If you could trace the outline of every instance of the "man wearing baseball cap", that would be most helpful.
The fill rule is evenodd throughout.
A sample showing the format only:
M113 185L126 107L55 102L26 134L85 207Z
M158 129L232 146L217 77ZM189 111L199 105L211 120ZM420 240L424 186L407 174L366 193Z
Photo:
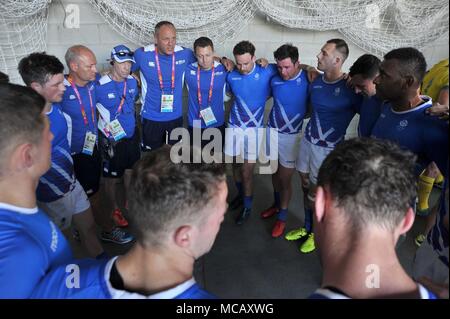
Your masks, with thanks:
M136 129L135 110L135 102L138 96L137 80L130 75L131 67L135 62L132 51L124 45L118 45L112 49L110 62L112 66L109 73L100 78L96 87L97 103L96 107L99 112L98 128L102 134L99 134L99 142L102 155L102 170L105 181L105 190L107 201L113 207L108 207L113 213L113 218L118 226L125 227L129 224L122 215L120 208L125 206L126 196L126 187L129 183L131 170L134 164L140 157L139 135ZM125 192L119 190L119 184L124 184Z

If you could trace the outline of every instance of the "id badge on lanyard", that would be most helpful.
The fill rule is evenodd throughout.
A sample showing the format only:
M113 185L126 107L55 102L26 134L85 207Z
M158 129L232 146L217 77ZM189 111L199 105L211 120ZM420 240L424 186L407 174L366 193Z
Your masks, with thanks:
M165 113L168 112L173 112L173 108L174 96L173 94L167 95L169 94L162 94L161 97L161 112Z
M214 124L218 122L217 121L211 107L210 106L200 111L201 116L204 121L206 126L209 126Z
M92 155L96 142L97 135L88 130L86 133L82 151L83 154ZM71 85L78 100L80 106L80 110L84 121L85 126L89 129L89 121L82 101L81 96L75 84L70 76L67 79ZM91 111L92 119L94 126L94 130L96 126L95 123L95 117L93 104L89 86L88 88L86 86L89 97Z
M109 130L113 137L115 141L118 141L126 136L126 134L118 119L116 119L109 123Z
M83 148L82 152L83 154L92 155L96 142L96 140L97 136L93 133L89 131L87 132L86 133Z
M164 89L161 69L159 59L158 50L156 46L155 51L155 59L157 67L158 78L162 94L161 97L161 109L160 109L162 113L166 113L173 112L174 95L175 81L175 53L172 53L171 84L171 94L166 94L164 93Z
M200 112L199 117L202 118L206 126L209 126L214 124L218 122L217 121L210 105L211 105L212 97L214 82L214 78L215 74L214 69L214 65L212 66L211 75L210 86L208 92L208 105L209 106L204 109L202 109L202 97L200 87L201 84L200 79L200 67L198 64L197 71L197 94Z

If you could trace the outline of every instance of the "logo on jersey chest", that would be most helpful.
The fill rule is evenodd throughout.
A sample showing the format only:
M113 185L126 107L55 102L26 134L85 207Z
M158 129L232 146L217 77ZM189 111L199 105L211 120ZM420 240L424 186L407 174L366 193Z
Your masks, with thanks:
M190 70L190 74L192 75L196 75L196 71L194 70Z
M322 86L321 85L320 85L313 86L313 89L322 89Z
M116 97L114 93L108 93L108 98L110 99L114 99Z
M179 60L174 63L177 65L184 64L185 62L185 60Z
M396 128L397 128L398 131L401 131L405 129L408 125L408 121L407 120L404 120L400 121Z
M242 78L238 77L232 77L231 80L234 81L238 80L242 80Z
M297 86L301 85L302 80L299 76L299 79L298 77L296 81L297 85Z
M70 95L69 98L69 100L74 100L76 98L75 95Z
M155 62L150 61L149 64L148 62L149 67L155 67Z
M335 88L333 95L335 96L339 96L340 92L340 88Z
M256 80L259 80L260 76L259 72L258 74L257 72L254 76L255 81Z

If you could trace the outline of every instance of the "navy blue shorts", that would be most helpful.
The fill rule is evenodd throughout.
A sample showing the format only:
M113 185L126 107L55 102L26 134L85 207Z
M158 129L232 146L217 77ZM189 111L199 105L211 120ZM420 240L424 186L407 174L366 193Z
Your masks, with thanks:
M142 151L149 151L157 149L161 147L165 144L173 145L182 140L180 136L175 139L170 139L170 134L175 128L179 128L183 127L183 118L181 117L174 120L161 122L143 119L142 126L142 144L141 142Z

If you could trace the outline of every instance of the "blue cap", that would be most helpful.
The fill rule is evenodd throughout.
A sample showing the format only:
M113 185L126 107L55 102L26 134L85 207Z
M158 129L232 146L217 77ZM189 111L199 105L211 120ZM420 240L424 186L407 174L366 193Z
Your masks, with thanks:
M114 47L111 52L111 59L120 63L127 61L129 61L133 63L135 63L135 61L133 57L134 53L129 48L124 45L119 45L115 47Z

